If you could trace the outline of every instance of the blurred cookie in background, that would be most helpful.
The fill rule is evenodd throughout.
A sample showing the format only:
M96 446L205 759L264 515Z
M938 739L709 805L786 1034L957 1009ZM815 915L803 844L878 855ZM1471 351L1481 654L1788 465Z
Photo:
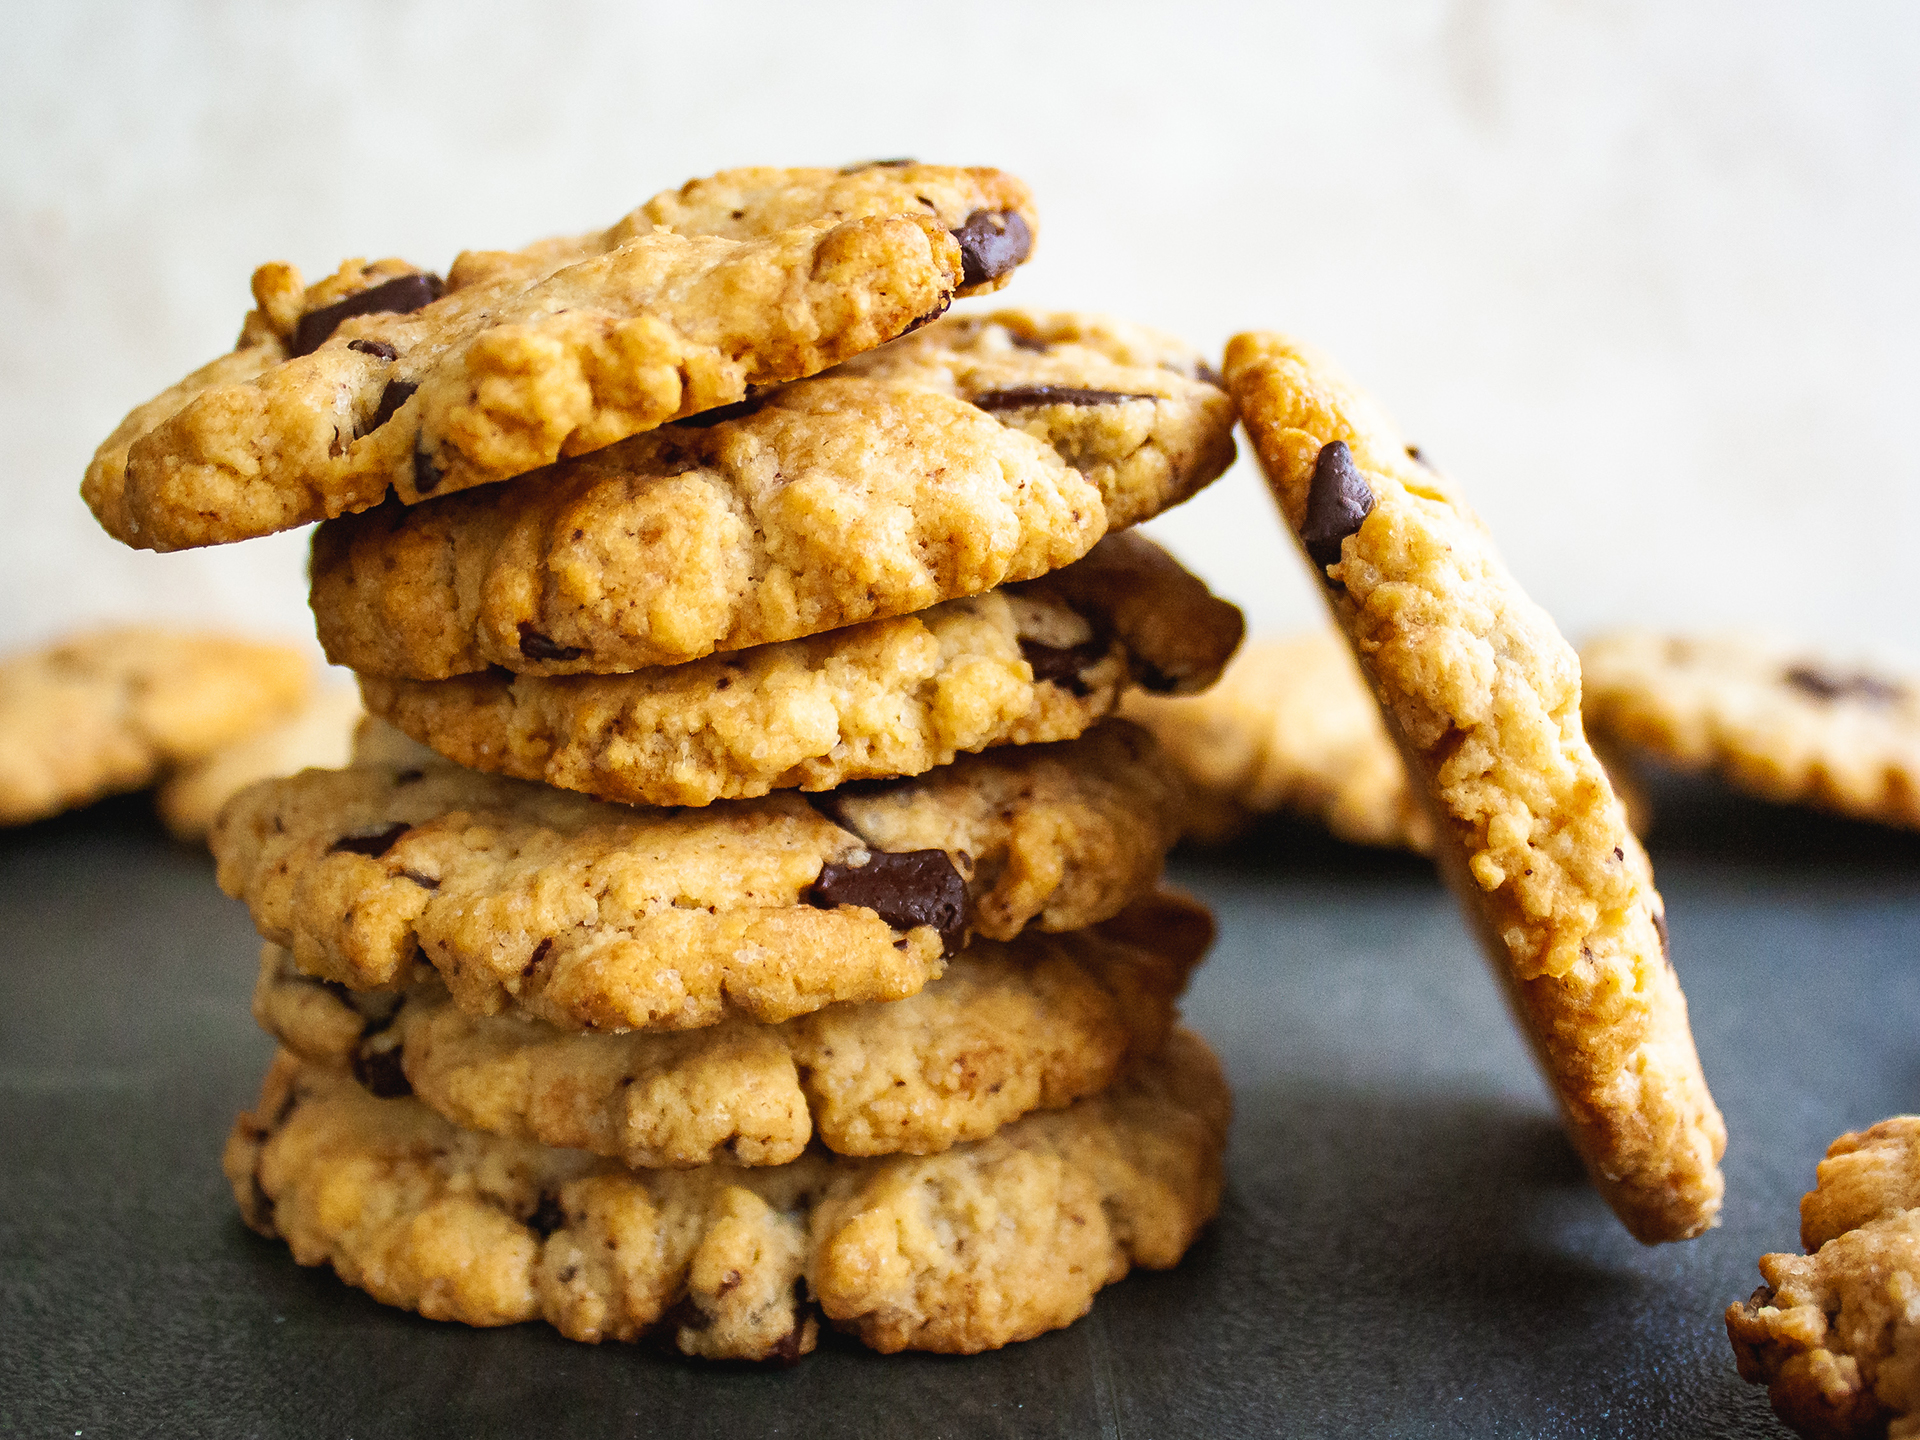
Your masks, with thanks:
M83 632L0 663L0 824L23 825L115 794L147 787L177 767L193 764L296 713L313 688L313 667L302 649L214 632L133 626Z
M199 841L205 837L228 798L255 781L295 773L308 768L338 768L348 763L363 710L358 695L351 686L329 685L318 690L303 707L266 728L244 736L180 770L163 782L156 796L156 808L170 831L182 841Z
M1685 770L1710 770L1737 787L1776 802L1806 804L1882 824L1920 828L1920 679L1841 663L1749 634L1688 637L1624 630L1595 638L1581 651L1584 720L1594 733Z
M1430 850L1431 823L1407 784L1404 768L1343 639L1330 629L1250 642L1232 659L1217 685L1199 695L1168 697L1134 693L1123 702L1122 714L1154 732L1166 753L1193 784L1185 831L1188 838L1215 845L1230 840L1264 815L1285 812L1323 824L1338 838L1354 843Z

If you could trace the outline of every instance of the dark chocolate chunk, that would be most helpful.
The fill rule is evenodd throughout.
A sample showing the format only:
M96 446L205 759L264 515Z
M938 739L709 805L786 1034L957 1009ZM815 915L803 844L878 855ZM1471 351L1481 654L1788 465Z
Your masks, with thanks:
M403 878L428 891L436 891L441 887L439 878L404 869L401 873Z
M363 433L370 433L386 424L419 388L417 382L394 379L388 382L384 388L377 406ZM418 457L416 453L416 471L418 467ZM434 484L438 483L437 475Z
M1150 394L1139 394L1047 384L1035 384L983 392L973 397L971 403L977 407L990 412L1050 405L1095 406L1139 400L1157 400L1161 398Z
M1132 677L1135 682L1150 693L1161 694L1171 694L1180 687L1181 677L1170 674L1151 662L1134 655L1132 662Z
M356 339L349 342L347 348L354 351L371 355L383 360L392 361L398 359L398 350L384 341L364 339Z
M1017 349L1034 353L1047 353L1051 348L1050 343L1041 339L1014 334L1009 334L1010 343Z
M910 334L940 318L949 309L952 302L952 296L943 296L938 306L933 310L917 318L902 331L902 335Z
M1863 672L1838 673L1804 665L1790 668L1784 676L1787 682L1803 692L1823 700L1856 699L1875 704L1889 704L1897 702L1902 694L1899 687Z
M438 276L426 272L397 277L301 316L289 349L292 356L304 356L319 348L346 319L376 313L411 313L438 299L444 291L444 283Z
M1090 693L1090 687L1082 678L1082 672L1106 656L1107 646L1097 638L1074 647L1056 647L1024 639L1019 642L1023 658L1027 660L1036 682L1046 681L1066 689L1077 696L1083 697Z
M675 427L704 429L729 421L745 418L753 414L761 407L763 400L757 397L750 397L740 401L712 408L671 422Z
M554 941L550 936L542 939L533 951L528 962L520 973L523 980L531 976L552 951Z
M361 836L344 836L336 840L330 847L328 853L351 853L379 859L413 827L404 822L397 822L379 831Z
M1017 212L975 210L961 227L951 232L961 248L963 259L963 285L970 287L999 278L1027 259L1031 249L1032 237L1026 222Z
M971 924L973 902L963 879L944 850L929 849L906 852L871 851L866 865L852 866L827 862L806 894L808 904L825 909L847 904L871 909L892 927L903 931L928 924L940 931L948 955L961 948Z
M551 1192L542 1192L533 1212L525 1221L526 1226L544 1239L566 1225L567 1217L558 1196Z
M416 444L413 457L414 483L416 492L421 495L431 494L438 487L444 477L444 469L437 464L427 450Z
M364 1088L379 1098L393 1098L410 1095L412 1088L402 1066L402 1050L398 1045L381 1048L363 1046L355 1051L352 1062L354 1076Z
M1323 567L1337 563L1341 558L1341 542L1357 530L1375 504L1372 492L1352 460L1348 444L1336 440L1322 447L1317 456L1307 499L1306 512L1301 528L1301 540L1316 565Z
M538 661L571 661L579 658L586 653L584 648L560 645L547 636L539 632L528 622L522 621L517 626L520 650L526 658Z
M915 164L918 162L911 158L892 158L853 163L842 167L839 172L842 175L852 175L869 168L901 168Z

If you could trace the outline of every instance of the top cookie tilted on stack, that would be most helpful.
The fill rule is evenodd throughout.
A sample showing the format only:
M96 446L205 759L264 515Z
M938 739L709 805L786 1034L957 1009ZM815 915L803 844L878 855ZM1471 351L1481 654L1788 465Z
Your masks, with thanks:
M1028 255L1039 223L1024 185L999 171L887 162L844 170L734 170L658 195L606 232L457 258L444 280L399 261L354 262L310 288L287 266L263 267L238 349L133 413L94 458L83 492L109 532L155 550L227 542L316 520L310 600L328 657L358 673L370 719L351 764L252 785L227 806L210 837L223 887L246 902L265 941L254 1013L285 1048L226 1159L246 1219L385 1301L480 1325L543 1316L576 1339L629 1338L660 1328L687 1354L786 1359L813 1347L817 1312L880 1348L984 1349L1068 1323L1131 1264L1173 1264L1217 1203L1227 1097L1206 1047L1176 1027L1174 1002L1212 934L1205 910L1156 886L1186 805L1150 734L1110 717L1130 688L1182 694L1210 685L1241 638L1240 614L1130 527L1193 495L1232 463L1233 402L1194 350L1106 318L1009 312L942 317L952 299L997 290ZM933 1229L904 1242L893 1212L915 1188L943 1193ZM609 1226L650 1269L608 1268Z

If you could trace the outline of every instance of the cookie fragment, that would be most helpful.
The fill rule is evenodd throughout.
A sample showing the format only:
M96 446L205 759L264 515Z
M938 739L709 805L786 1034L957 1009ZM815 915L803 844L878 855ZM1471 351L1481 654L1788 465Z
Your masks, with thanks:
M836 1001L904 999L940 973L948 941L934 923L891 923L868 904L817 905L808 898L826 865L862 866L878 852L940 851L966 884L974 933L1005 941L1027 927L1070 931L1109 917L1153 885L1176 832L1177 785L1156 766L1149 736L1113 720L1074 741L971 756L915 779L832 793L829 814L791 792L689 810L626 807L410 756L262 782L234 798L210 838L223 889L246 900L263 937L292 950L302 971L362 989L405 984L430 962L463 1010L489 1015L513 1006L562 1027L615 1030L701 1028L735 1011L773 1023Z
M261 1233L286 1239L300 1264L325 1264L381 1302L479 1326L543 1318L574 1340L634 1340L653 1332L687 1354L733 1359L791 1359L814 1348L818 1315L877 1349L976 1353L1071 1323L1088 1309L1096 1292L1134 1266L1173 1266L1218 1205L1229 1099L1216 1063L1198 1038L1176 1030L1161 1058L1141 1062L1115 1087L1061 1111L1032 1114L990 1136L931 1156L852 1160L811 1152L788 1164L757 1169L631 1170L587 1154L459 1130L414 1098L377 1100L344 1075L276 1057L255 1110L237 1121L222 1161L245 1220Z
M0 664L0 825L24 824L110 795L146 787L174 766L192 764L271 725L297 708L312 686L311 666L295 647L154 627L126 627L82 634Z
M930 1153L985 1136L1030 1110L1059 1108L1111 1084L1127 1056L1157 1054L1173 1023L1174 1001L1211 938L1211 918L1194 902L1166 894L1145 898L1102 925L1056 937L1030 932L1005 945L977 940L917 995L896 1001L836 1005L772 1026L735 1018L693 1032L602 1035L563 1031L512 1012L481 1018L459 1010L436 979L399 992L357 992L303 975L280 946L264 946L253 1012L264 1028L306 1061L353 1072L375 1094L412 1094L459 1126L607 1155L631 1166L681 1168L711 1163L775 1166L796 1159L813 1136L840 1154Z
M1920 1431L1920 1208L1920 1116L1902 1115L1836 1140L1819 1167L1817 1187L1802 1200L1802 1236L1807 1255L1768 1254L1758 1262L1765 1284L1725 1312L1728 1332L1743 1379L1767 1386L1775 1413L1801 1435L1812 1437L1908 1436Z
M1806 804L1874 822L1920 829L1920 679L1872 672L1807 655L1794 647L1750 635L1674 636L1623 630L1593 639L1581 650L1586 724L1596 732L1687 770L1712 770L1736 786L1774 802Z
M1701 1074L1677 977L1665 951L1663 908L1649 865L1580 726L1580 666L1548 617L1522 593L1452 484L1411 456L1389 420L1324 357L1282 336L1249 332L1229 342L1225 375L1284 519L1305 547L1311 529L1322 553L1309 556L1433 822L1436 857L1511 995L1595 1185L1635 1236L1649 1242L1692 1237L1714 1224L1720 1206L1725 1128Z
M461 765L630 803L696 805L794 787L819 792L849 781L918 774L992 745L1041 743L1076 737L1113 709L1129 685L1175 691L1199 688L1218 673L1242 629L1238 613L1149 541L1129 532L1104 538L1083 560L1050 575L906 616L625 675L534 677L496 669L437 682L362 677L368 708Z

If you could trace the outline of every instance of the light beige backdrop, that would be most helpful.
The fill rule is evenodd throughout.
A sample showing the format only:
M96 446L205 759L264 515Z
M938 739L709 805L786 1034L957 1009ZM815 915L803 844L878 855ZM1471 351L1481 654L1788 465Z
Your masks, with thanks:
M1920 5L1439 0L1374 4L796 4L164 3L13 3L0 16L0 650L108 616L181 616L304 634L303 535L164 557L125 551L100 534L75 494L88 454L127 409L233 342L253 265L277 257L319 273L348 255L399 255L443 267L458 250L597 226L680 179L739 163L834 163L886 155L1005 166L1032 182L1044 215L1039 249L1005 301L1106 309L1176 331L1214 351L1238 327L1287 327L1331 349L1395 408L1412 437L1465 483L1521 579L1574 637L1620 621L1696 628L1754 623L1843 649L1920 650L1920 416ZM1317 605L1248 462L1155 531L1267 629L1318 622Z

